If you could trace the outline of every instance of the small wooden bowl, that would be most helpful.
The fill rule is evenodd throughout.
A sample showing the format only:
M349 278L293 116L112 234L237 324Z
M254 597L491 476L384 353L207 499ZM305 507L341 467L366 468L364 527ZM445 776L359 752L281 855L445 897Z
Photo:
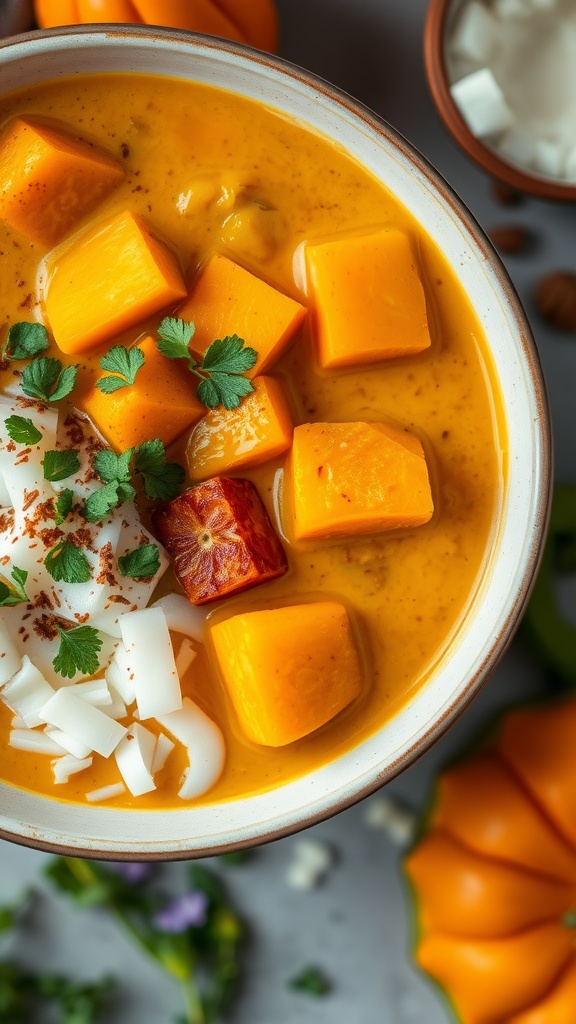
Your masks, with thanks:
M534 174L508 162L471 133L451 95L446 59L446 41L456 13L470 0L430 0L427 13L424 32L424 57L428 83L436 107L445 125L467 155L493 177L505 183L516 190L536 196L558 200L576 201L576 185L561 182Z

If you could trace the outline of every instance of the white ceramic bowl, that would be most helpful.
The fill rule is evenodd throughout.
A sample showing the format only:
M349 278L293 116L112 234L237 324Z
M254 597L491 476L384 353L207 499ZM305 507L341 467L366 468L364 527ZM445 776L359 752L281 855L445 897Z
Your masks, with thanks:
M41 848L116 859L179 858L210 854L279 837L315 822L354 803L403 770L436 740L475 695L505 650L525 605L536 570L548 512L551 471L549 420L539 361L526 319L500 261L475 222L440 176L391 128L359 104L322 81L282 61L224 41L172 31L123 26L117 29L71 29L30 35L0 44L0 93L61 76L87 72L146 72L193 79L232 90L280 109L344 146L398 197L442 249L477 312L490 342L502 393L510 443L509 479L482 582L458 635L434 675L394 720L342 757L304 777L265 794L204 807L163 811L124 811L98 806L74 806L0 785L0 836Z

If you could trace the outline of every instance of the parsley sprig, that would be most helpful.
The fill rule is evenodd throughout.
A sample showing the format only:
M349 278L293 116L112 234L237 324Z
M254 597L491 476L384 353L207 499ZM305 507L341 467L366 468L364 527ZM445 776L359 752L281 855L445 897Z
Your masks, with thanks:
M238 407L242 399L254 390L254 385L245 375L256 364L258 356L256 351L235 334L215 341L209 346L199 362L190 351L189 346L195 332L195 326L180 319L167 317L163 319L158 329L157 347L162 354L172 359L186 359L190 372L198 378L197 397L207 408L212 409L221 405L228 410Z
M44 478L51 482L57 482L73 475L80 470L80 462L78 450L67 449L69 450L50 450L46 451L42 463L44 470Z
M49 574L56 582L75 583L86 583L92 578L92 571L86 554L69 539L62 539L45 555L44 564Z
M20 322L12 325L9 329L5 345L2 354L2 359L19 360L32 359L41 352L49 348L48 334L45 326L39 323Z
M146 543L118 558L118 565L122 576L137 579L148 579L156 575L160 568L160 554L157 545L150 543Z
M103 449L94 456L93 466L104 485L88 496L84 508L84 516L90 522L101 522L115 507L135 497L136 491L131 482L135 477L141 478L146 496L152 500L168 501L177 496L185 477L185 472L179 464L167 462L165 449L161 439L153 439L119 454L109 449Z
M72 509L74 502L74 493L72 489L65 488L58 497L55 503L55 524L58 526L62 525L67 518Z
M89 676L95 674L99 667L98 655L103 642L95 628L88 625L82 625L71 629L65 630L59 626L56 627L60 635L60 645L58 653L53 660L53 666L56 672L66 678L73 678L78 671Z
M5 420L5 424L8 435L15 442L19 444L24 444L28 446L38 444L42 439L42 432L36 427L31 419L17 415L12 415Z
M0 580L0 607L8 607L30 602L25 588L28 575L28 571L22 569L14 566L10 575L13 583L11 588L4 582Z
M102 369L110 371L111 375L102 377L96 382L96 386L105 394L110 394L129 385L134 384L137 372L143 365L145 361L144 353L137 346L130 349L123 346L113 346L100 360L100 365Z
M71 393L76 383L77 366L68 366L64 368L60 360L47 357L36 358L26 366L21 376L21 386L24 393L30 397L38 399L44 402L55 402L61 400Z

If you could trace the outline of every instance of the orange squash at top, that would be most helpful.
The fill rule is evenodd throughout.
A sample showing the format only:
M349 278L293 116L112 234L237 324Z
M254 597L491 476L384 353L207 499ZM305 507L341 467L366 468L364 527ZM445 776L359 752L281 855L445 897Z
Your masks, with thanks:
M442 774L427 832L406 859L406 868L416 897L420 930L416 952L417 963L443 987L463 1024L572 1024L576 1019L576 763L576 699L546 708L524 708L506 715L499 733L489 746Z
M215 0L35 0L35 14L40 27L45 28L82 23L125 23L148 24L170 27L219 36L273 52L278 49L278 21L274 0Z

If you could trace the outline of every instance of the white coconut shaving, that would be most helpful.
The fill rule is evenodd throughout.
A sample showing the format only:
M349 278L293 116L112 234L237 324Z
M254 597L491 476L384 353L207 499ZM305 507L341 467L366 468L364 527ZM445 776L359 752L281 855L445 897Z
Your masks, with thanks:
M79 759L70 754L67 754L52 761L52 767L55 785L66 784L72 775L82 772L91 766L93 762L93 757L87 757L83 759Z
M116 748L115 757L118 768L127 788L133 796L139 796L150 792L156 788L152 768L157 740L156 735L136 722L128 731Z
M188 698L184 698L181 710L157 717L160 725L186 747L189 760L189 768L185 771L181 787L178 794L183 800L190 800L209 790L221 775L225 761L225 746L222 734L218 726L193 702Z
M98 803L107 801L123 795L126 791L123 782L118 782L85 793L86 800L91 803Z
M126 729L101 711L75 695L71 687L59 689L42 708L41 716L47 724L55 726L104 757L108 757L113 751L126 733Z
M136 700L141 721L176 711L182 707L182 697L179 678L176 667L170 634L164 612L161 607L152 607L124 616L121 620L122 637L127 655L130 671L133 676Z
M168 627L171 631L185 636L202 644L205 639L206 621L208 613L205 609L192 606L185 596L175 593L164 596L153 604L152 608L160 608L164 613Z

